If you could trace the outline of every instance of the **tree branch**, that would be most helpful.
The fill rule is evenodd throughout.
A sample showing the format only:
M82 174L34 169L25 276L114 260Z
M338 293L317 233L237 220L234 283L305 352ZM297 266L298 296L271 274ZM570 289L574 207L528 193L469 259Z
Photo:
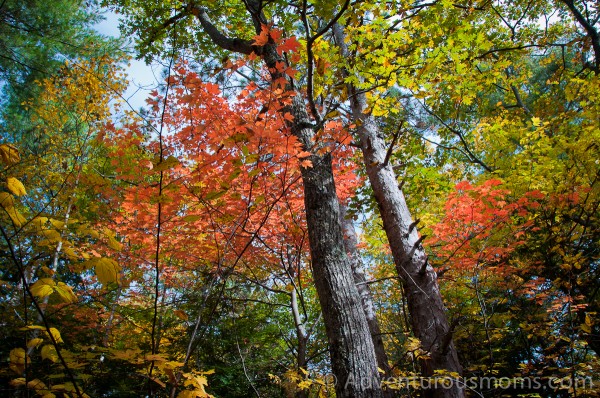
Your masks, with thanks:
M392 141L388 149L383 163L383 167L386 167L389 162L391 156L393 152L393 149L395 145L403 126L404 122L404 120L402 120L397 130L393 135Z
M238 38L230 38L221 33L212 22L208 16L206 8L190 4L187 7L187 11L197 18L206 34L208 35L214 44L226 50L248 55L256 51L256 46L252 46L252 41Z
M600 69L600 36L598 32L594 26L586 19L580 11L575 5L573 0L561 0L569 9L577 21L584 29L589 37L590 38L595 57L595 67L594 69L597 73Z
M313 36L310 35L310 27L307 18L307 1L303 0L301 15L301 18L305 29L307 42L306 46L307 52L307 95L311 113L319 127L322 123L322 118L316 107L314 96L313 76L314 72L314 56L312 50L312 46L316 40L322 36L334 26L347 9L350 3L350 0L346 0L340 9L329 23L321 29Z

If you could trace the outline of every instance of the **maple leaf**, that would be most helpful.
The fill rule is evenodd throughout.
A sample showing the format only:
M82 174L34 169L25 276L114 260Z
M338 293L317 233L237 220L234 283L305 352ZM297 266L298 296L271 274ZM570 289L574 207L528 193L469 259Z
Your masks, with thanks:
M263 46L267 44L269 40L269 28L268 26L263 24L261 27L261 32L260 34L253 37L254 41L252 44L258 46Z
M305 160L304 160L300 163L302 167L307 168L311 168L313 166L311 161L307 159Z
M207 91L210 95L218 96L221 92L219 86L216 84L210 83L206 83L205 87Z
M295 52L299 49L300 44L296 38L295 36L291 36L291 37L284 40L277 48L277 50L280 55L284 52Z

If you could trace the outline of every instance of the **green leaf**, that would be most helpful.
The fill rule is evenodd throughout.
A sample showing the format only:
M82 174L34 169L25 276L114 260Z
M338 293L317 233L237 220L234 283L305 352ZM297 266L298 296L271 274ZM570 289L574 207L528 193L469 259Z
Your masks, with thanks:
M179 163L178 159L173 156L169 156L168 158L157 164L154 168L155 171L162 171L167 170L174 167L179 164Z

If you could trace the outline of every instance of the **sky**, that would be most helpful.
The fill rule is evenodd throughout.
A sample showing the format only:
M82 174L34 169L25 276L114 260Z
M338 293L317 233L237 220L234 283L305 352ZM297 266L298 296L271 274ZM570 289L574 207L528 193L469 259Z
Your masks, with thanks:
M149 92L157 87L158 81L160 77L162 66L158 65L148 65L142 60L138 60L132 59L129 67L126 68L130 84L124 96L127 101L134 110L138 110L145 105L145 100L148 96ZM95 25L95 29L100 33L107 36L120 37L119 26L119 16L113 12L107 11L103 14L105 19L99 23Z

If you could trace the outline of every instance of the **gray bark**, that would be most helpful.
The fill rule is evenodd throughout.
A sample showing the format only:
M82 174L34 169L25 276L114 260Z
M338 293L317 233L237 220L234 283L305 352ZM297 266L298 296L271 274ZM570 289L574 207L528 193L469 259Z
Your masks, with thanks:
M386 377L393 377L388 358L383 341L380 327L377 319L371 291L369 287L365 273L364 264L357 248L358 240L354 226L351 219L347 217L347 209L345 205L340 205L340 218L344 235L345 248L351 264L354 280L361 298L362 306L366 316L374 347L377 360L378 367L383 370ZM396 395L391 389L383 389L384 398L390 398Z
M398 186L395 174L390 164L386 161L387 147L382 134L373 117L364 113L367 108L366 96L350 83L348 86L353 117L359 126L357 132L366 170L377 202L391 249L397 271L405 289L413 333L421 342L422 348L429 353L430 359L420 361L423 376L432 376L435 370L444 370L461 374L462 370L455 347L452 341L452 331L447 319L445 308L440 292L436 273L429 263L402 191ZM452 388L433 388L426 391L426 395L437 398L464 398L464 390L455 382ZM342 28L337 23L334 27L335 40L344 55L348 56Z
M353 279L352 271L344 246L342 230L339 221L339 209L331 165L331 156L327 154L323 156L310 156L314 167L303 169L306 214L309 233L314 283L320 300L329 346L333 373L337 379L336 397L382 397L374 348L366 317L361 304L361 299Z

